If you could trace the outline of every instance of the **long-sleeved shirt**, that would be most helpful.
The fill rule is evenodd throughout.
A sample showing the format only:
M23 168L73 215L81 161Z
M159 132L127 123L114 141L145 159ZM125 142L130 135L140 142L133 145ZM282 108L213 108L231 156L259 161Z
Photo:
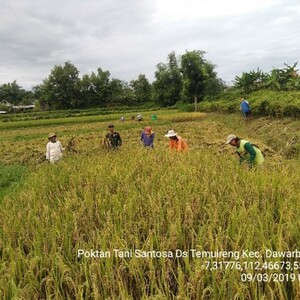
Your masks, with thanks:
M188 147L186 143L181 137L177 135L177 139L178 140L170 139L169 145L169 149L175 149L179 152L185 151L189 148Z
M249 164L250 168L251 167L254 165L259 165L263 163L264 162L264 158L262 153L260 149L253 145L249 142L246 140L241 140L240 142L240 146L237 147L237 151L240 157L240 163L241 163L245 160L247 160Z
M153 147L153 146L155 135L153 132L149 135L145 132L142 132L141 136L141 140L144 146L147 147Z
M64 149L59 141L51 142L51 141L47 143L46 148L46 159L53 163L61 159L62 157L62 153Z
M249 154L249 158L248 162L251 166L252 165L254 161L256 156L256 152L250 142L246 142L248 143L245 143L244 148Z

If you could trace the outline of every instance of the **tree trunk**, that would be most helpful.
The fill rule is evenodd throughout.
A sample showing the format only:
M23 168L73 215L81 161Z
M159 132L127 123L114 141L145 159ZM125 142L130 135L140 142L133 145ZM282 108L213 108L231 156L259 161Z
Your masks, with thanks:
M197 95L194 95L194 104L195 112L197 112Z

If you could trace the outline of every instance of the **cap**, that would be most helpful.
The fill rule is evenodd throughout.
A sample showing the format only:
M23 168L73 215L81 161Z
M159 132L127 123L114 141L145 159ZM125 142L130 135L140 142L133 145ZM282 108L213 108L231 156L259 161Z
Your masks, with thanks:
M234 134L229 134L227 138L227 140L225 144L229 144L232 140L236 138L236 135Z

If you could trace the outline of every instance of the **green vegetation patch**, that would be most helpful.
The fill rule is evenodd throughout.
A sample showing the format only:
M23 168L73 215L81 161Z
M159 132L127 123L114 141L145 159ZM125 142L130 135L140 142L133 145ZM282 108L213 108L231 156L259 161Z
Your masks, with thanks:
M20 182L23 175L26 171L26 167L21 165L6 165L0 164L0 201L11 191L12 191L17 187L19 182Z
M232 113L239 112L240 104L240 97L243 97L249 101L252 111L253 115L258 116L268 116L280 118L283 117L289 117L298 118L300 115L300 91L282 91L278 92L265 90L260 90L262 91L257 91L250 94L247 94L235 91L232 91L225 93L217 98L215 101L204 101L200 103L199 108L202 111L209 112L213 112Z

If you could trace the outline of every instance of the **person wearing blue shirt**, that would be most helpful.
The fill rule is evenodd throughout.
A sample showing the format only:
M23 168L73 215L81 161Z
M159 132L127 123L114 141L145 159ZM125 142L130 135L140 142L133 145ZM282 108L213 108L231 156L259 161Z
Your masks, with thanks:
M140 142L143 146L149 149L154 147L154 141L155 135L150 126L146 126L144 130L141 135Z
M243 114L246 120L250 115L251 113L251 109L248 101L243 98L240 98L240 109Z

